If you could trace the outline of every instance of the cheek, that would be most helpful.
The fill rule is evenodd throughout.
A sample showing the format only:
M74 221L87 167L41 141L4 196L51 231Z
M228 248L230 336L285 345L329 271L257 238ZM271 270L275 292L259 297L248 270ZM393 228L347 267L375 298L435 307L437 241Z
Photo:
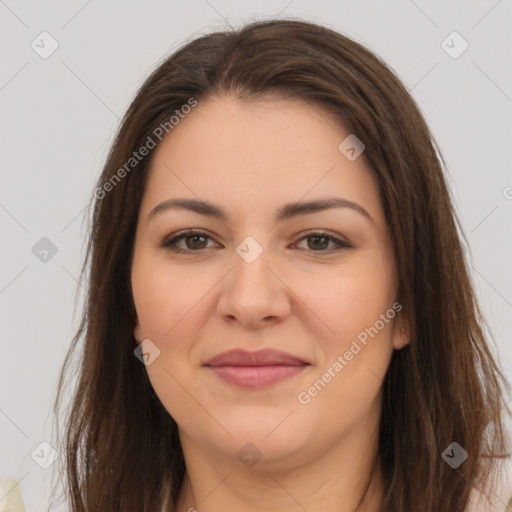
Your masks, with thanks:
M177 332L187 332L193 327L194 323L190 324L190 318L195 318L198 326L197 317L204 309L201 304L207 291L215 284L214 276L208 277L206 273L198 272L193 272L185 266L170 266L163 263L152 263L143 258L135 261L132 270L132 289L138 319L143 337L157 340L166 344L172 343Z
M159 350L159 355L145 368L152 386L161 403L170 415L181 423L193 422L198 404L191 398L198 395L189 363L190 350L193 345L199 323L197 319L200 309L197 304L201 297L197 289L186 287L176 272L167 272L162 268L147 266L142 272L142 267L134 266L132 274L132 288L140 330L140 336L144 339L150 339Z
M321 419L324 435L338 435L340 430L347 429L361 421L366 415L376 413L379 407L381 386L393 352L392 337L394 321L397 311L393 306L394 302L393 289L382 272L369 272L367 267L365 272L358 272L353 268L339 273L336 279L315 280L315 285L308 288L309 294L307 301L332 332L317 339L321 363L297 396L297 400L311 418Z
M318 413L330 415L329 403L354 404L354 415L362 414L376 398L389 364L393 349L393 332L394 320L400 308L395 301L395 284L391 266L368 252L363 256L337 268L326 268L325 272L297 279L297 293L308 304L325 327L317 338L317 349L321 363L309 383L311 394L304 388L303 403L310 400L320 407Z
M368 253L338 266L327 266L314 273L299 272L293 279L294 284L293 288L294 292L311 310L324 327L323 332L326 340L338 340L338 342L357 336L364 329L374 325L388 309L392 307L395 297L395 285L390 266L383 264L382 260L372 256Z

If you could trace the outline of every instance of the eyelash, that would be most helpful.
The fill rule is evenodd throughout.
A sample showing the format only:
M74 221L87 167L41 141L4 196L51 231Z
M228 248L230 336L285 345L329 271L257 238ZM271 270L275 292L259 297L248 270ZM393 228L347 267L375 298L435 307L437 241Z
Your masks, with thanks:
M207 233L200 230L186 230L164 240L160 246L165 249L176 253L189 254L203 252L206 248L196 250L184 249L178 247L174 244L182 239L184 239L188 236L198 235L214 240ZM315 231L313 232L308 232L297 241L299 242L310 237L321 237L326 238L336 244L338 246L334 249L318 250L316 251L312 249L300 249L316 253L325 253L329 254L353 247L346 242L340 240L325 232L319 231Z

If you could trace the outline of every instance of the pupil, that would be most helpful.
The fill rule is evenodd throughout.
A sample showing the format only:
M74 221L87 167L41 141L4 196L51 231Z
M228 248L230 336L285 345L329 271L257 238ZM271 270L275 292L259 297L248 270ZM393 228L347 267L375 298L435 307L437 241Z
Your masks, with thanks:
M202 239L204 243L205 238L201 235L192 235L187 238L189 241L190 239L194 240L194 242L191 244L197 248L197 244L196 246L195 242L198 239Z
M315 242L319 240L324 240L324 243L320 245L320 248L326 248L328 244L328 240L327 237L323 236L314 236L309 238L315 240ZM314 249L315 251L315 247L312 247L310 246L313 244L309 244L310 248ZM318 246L316 247L317 248L318 248Z

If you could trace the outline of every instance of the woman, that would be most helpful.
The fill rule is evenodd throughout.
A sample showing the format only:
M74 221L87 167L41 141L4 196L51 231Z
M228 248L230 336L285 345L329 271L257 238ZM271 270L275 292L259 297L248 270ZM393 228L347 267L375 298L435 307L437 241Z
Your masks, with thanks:
M87 307L63 371L57 406L71 358L83 339L78 383L66 425L67 471L72 511L298 510L456 512L506 506L496 489L507 447L503 426L505 381L489 350L458 233L458 223L442 171L442 158L416 104L393 72L365 47L323 26L292 20L254 22L236 31L209 34L192 41L164 61L145 82L126 113L95 192L91 234L84 268L89 284Z

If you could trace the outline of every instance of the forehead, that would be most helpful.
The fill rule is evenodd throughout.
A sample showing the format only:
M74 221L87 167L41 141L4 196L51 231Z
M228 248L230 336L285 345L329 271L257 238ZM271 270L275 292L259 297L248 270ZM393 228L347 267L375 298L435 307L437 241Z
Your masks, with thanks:
M292 99L269 98L250 102L227 96L202 101L180 121L155 149L150 163L148 179L142 207L147 211L158 202L177 196L195 197L226 205L226 209L242 214L249 210L270 207L274 209L287 202L335 194L346 199L364 203L374 218L381 216L378 188L375 177L363 154L354 161L348 160L337 148L350 134L332 114L319 106Z
M331 153L336 154L340 137L348 134L340 121L336 120L333 114L315 104L309 105L301 100L271 97L248 101L229 96L219 96L200 101L191 113L184 116L157 148L156 153L170 153L177 150L193 150L193 154L188 155L188 159L209 157L221 161L226 166L232 158L233 164L261 162L267 166L269 162L277 158L291 162L299 161L304 156L324 151L331 145Z

